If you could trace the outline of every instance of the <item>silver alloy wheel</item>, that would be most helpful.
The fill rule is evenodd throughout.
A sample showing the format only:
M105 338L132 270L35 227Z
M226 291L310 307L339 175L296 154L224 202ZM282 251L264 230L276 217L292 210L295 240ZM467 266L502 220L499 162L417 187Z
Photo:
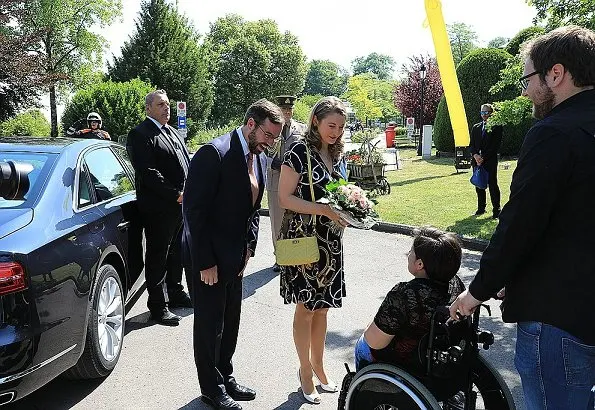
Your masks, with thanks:
M120 287L117 282L113 277L108 277L106 281L103 283L97 307L97 320L99 343L101 352L105 360L112 361L117 357L122 344L123 318L123 310L122 293Z

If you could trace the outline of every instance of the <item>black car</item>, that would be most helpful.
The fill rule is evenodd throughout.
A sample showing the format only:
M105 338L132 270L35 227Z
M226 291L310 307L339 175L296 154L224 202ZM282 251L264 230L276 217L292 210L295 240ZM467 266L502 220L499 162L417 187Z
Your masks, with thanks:
M114 142L98 140L17 138L1 138L0 143L0 405L19 399L63 373L72 378L96 378L108 376L117 363L123 343L126 307L138 297L144 288L144 277L142 273L142 230L138 221L133 170L124 147Z

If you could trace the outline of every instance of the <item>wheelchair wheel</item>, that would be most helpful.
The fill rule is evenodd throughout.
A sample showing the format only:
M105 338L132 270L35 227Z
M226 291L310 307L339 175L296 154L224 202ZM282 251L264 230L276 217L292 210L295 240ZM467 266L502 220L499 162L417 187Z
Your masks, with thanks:
M398 367L384 364L372 364L360 370L354 377L349 388L344 409L346 410L441 410L440 406L430 392L416 379Z
M480 354L478 357L477 365L473 370L476 376L474 383L474 390L478 392L478 400L476 408L492 409L497 410L514 410L516 407L511 393L505 382L497 370Z

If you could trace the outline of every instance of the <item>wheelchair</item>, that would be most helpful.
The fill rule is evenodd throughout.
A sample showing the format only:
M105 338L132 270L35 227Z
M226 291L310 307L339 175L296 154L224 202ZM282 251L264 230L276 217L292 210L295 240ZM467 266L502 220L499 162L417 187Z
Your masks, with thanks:
M430 330L418 345L417 354L413 366L406 371L399 367L384 363L375 363L365 366L356 373L351 371L346 363L347 373L342 384L338 402L338 410L463 410L482 409L507 410L516 408L510 391L497 371L479 352L480 344L486 351L495 341L491 332L478 328L480 308L476 309L472 317L462 318L458 321L449 320L448 307L440 307L433 313ZM489 306L482 305L490 313Z

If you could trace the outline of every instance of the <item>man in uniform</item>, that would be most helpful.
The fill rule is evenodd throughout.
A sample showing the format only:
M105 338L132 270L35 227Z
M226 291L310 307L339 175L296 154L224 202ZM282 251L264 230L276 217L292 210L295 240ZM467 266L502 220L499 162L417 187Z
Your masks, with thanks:
M273 244L275 245L281 227L284 211L279 205L278 196L278 188L281 166L285 152L288 150L292 143L302 137L305 132L306 125L292 119L294 106L295 101L298 97L289 95L275 96L277 104L281 109L285 119L285 123L280 138L270 152L270 155L267 161L267 174L266 185ZM280 271L279 266L275 263L272 269L276 272Z

